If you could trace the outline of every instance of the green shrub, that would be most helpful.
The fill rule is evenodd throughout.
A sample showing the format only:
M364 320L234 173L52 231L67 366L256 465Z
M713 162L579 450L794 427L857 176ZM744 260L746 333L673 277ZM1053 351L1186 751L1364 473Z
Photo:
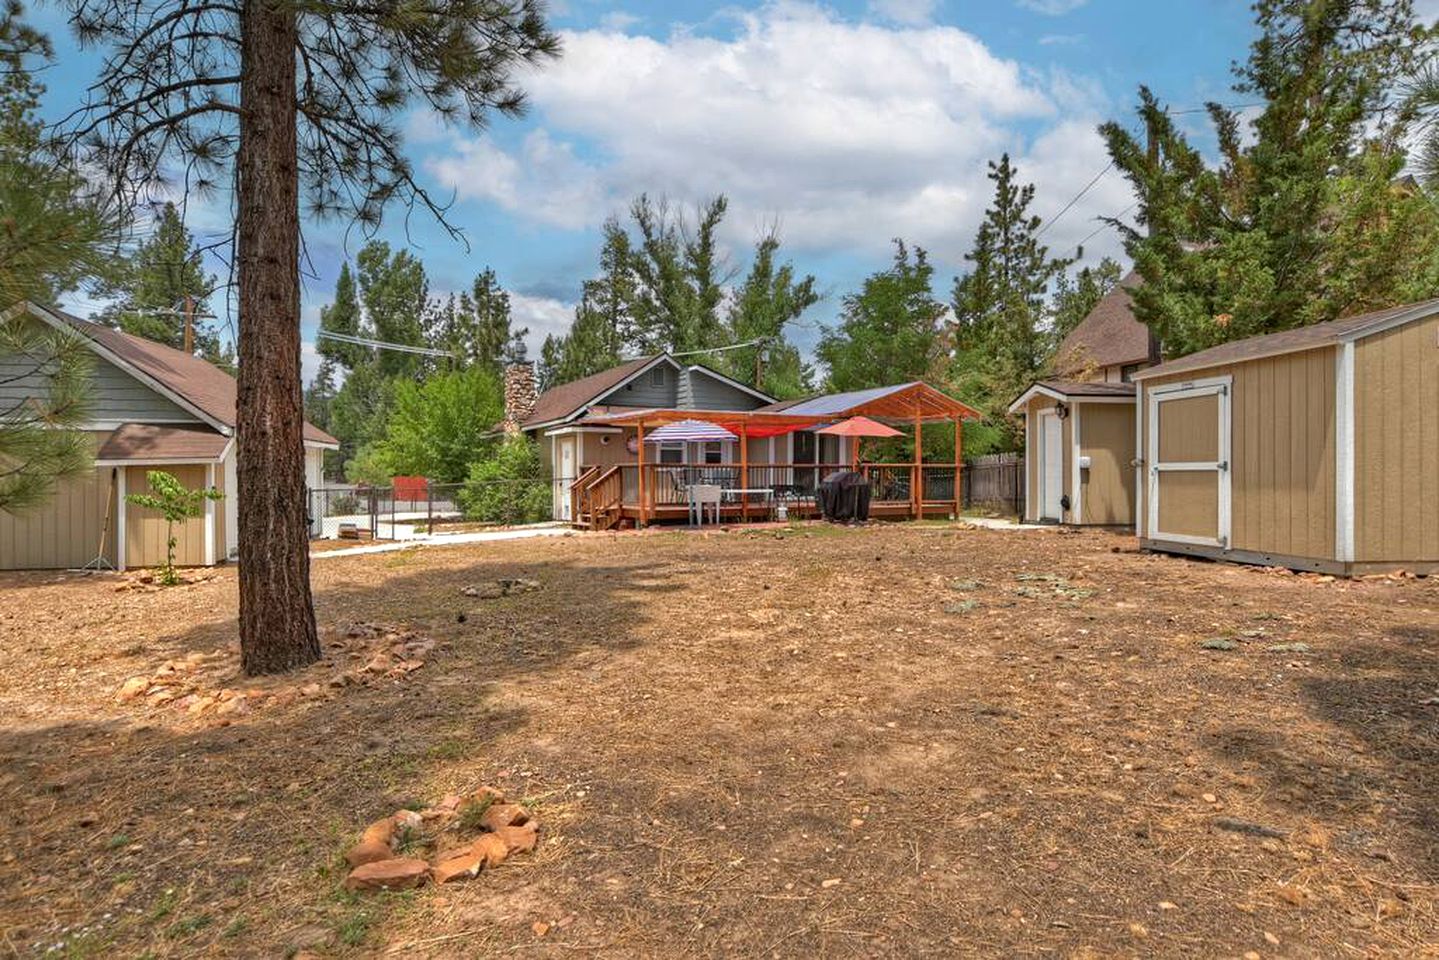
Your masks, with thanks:
M550 519L552 509L550 485L542 467L538 445L528 438L518 437L504 441L488 458L472 463L468 477L458 496L459 504L468 520L509 524L532 522Z

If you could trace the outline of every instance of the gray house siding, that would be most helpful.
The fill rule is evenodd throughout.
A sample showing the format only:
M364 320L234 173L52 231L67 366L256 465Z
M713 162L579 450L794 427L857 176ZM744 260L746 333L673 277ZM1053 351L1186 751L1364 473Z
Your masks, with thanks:
M96 421L167 422L198 422L198 418L103 358L94 356L91 377L91 418ZM0 409L5 409L45 391L45 379L33 373L34 361L11 355L0 355Z
M629 383L596 400L596 404L651 408L678 408L678 371L668 363L660 363L648 370L643 371Z
M700 370L687 370L685 380L688 385L689 403L680 403L681 408L713 410L750 410L765 405L766 401L723 381Z

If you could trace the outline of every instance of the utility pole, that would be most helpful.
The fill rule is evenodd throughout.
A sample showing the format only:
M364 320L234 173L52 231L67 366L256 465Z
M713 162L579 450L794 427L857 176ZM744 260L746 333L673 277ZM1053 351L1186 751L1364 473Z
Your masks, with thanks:
M193 354L194 306L194 298L187 293L184 298L184 309L183 351L187 354Z

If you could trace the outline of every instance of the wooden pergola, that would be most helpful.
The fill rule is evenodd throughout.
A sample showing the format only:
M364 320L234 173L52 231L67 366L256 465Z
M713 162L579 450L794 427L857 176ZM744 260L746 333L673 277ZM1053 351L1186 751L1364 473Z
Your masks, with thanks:
M952 423L954 432L954 494L956 515L960 508L960 477L962 469L962 425L964 420L979 420L982 416L976 409L923 382L917 381L895 386L823 396L751 411L734 411L654 408L616 410L584 418L586 424L636 428L641 525L645 520L645 429L683 421L702 421L721 425L739 437L741 477L749 475L748 441L751 436L772 436L862 415L894 426L911 425L914 432L913 470L917 481L911 486L912 509L917 517L923 512L922 453L922 433L924 424Z

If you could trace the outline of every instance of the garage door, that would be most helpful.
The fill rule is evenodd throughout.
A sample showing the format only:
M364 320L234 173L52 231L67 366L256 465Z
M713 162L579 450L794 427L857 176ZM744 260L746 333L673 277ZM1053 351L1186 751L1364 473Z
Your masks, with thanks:
M1230 535L1230 429L1228 377L1223 379L1155 388L1149 392L1149 496L1150 538L1227 547Z

